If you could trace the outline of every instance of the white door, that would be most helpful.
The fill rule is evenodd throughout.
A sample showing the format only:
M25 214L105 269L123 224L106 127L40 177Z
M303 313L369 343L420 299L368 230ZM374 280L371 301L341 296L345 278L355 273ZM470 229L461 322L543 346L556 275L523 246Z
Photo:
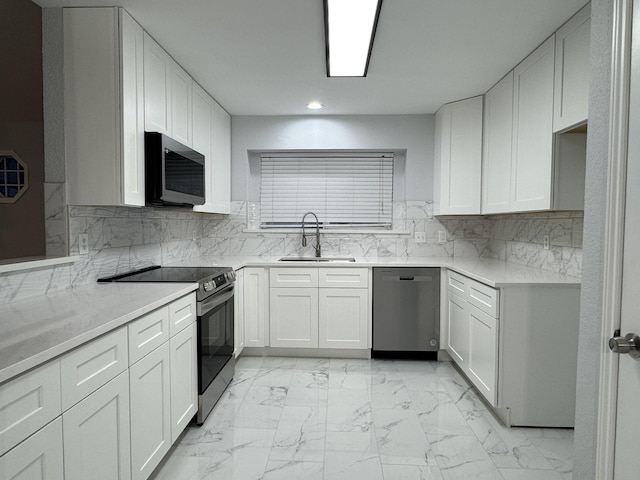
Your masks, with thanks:
M318 348L318 288L270 288L270 347L279 347Z
M159 347L130 367L130 403L131 425L131 473L132 480L141 480L146 479L160 462L171 446L170 375L170 348L168 342Z
M620 317L620 331L622 336L633 333L640 336L640 315L638 314L637 297L640 290L640 254L638 254L638 240L640 233L640 216L637 209L640 204L640 139L637 134L640 124L640 40L640 21L636 18L633 26L632 41L629 116L626 195L626 212L624 220L624 255L622 259L622 291ZM617 414L615 438L614 471L614 480L638 479L637 454L638 456L637 431L640 426L640 411L638 407L640 395L640 359L629 354L619 355ZM635 17L640 9L640 0L634 0Z

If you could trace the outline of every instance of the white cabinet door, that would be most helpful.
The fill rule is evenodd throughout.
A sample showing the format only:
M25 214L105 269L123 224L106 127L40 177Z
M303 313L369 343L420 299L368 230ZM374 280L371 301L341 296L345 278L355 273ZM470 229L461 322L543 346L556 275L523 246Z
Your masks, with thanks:
M123 9L119 9L120 19L121 52L122 98L122 150L123 204L128 205L144 206L145 202L144 110L144 33L141 27Z
M62 434L62 419L58 418L53 421L0 458L0 477L6 480L64 480Z
M318 348L318 288L270 288L270 347L299 347Z
M174 443L198 410L197 359L197 324L193 323L170 339L171 399L171 443Z
M211 151L212 156L213 176L212 207L216 213L222 213L226 214L230 213L231 151L231 119L229 114L219 105L214 100L213 109L212 142Z
M145 32L144 37L144 71L145 103L144 107L145 119L145 130L165 134L171 136L171 102L170 98L171 84L171 68L172 60L164 50Z
M471 304L467 304L469 315L469 341L468 368L469 378L491 405L497 406L497 388L498 340L498 323L496 319Z
M588 111L589 77L590 27L590 3L565 23L556 33L555 72L554 110L553 131L559 132L583 123L587 121Z
M485 94L484 105L483 157L482 164L482 214L510 212L510 204L511 171L512 153L513 105L513 72L510 72Z
M130 367L130 401L131 423L131 470L133 480L146 479L168 451L172 443L171 436L170 383L170 352L169 343L165 343Z
M514 69L514 97L511 187L511 211L547 210L552 207L553 141L552 128L553 110L555 36L552 36L539 47Z
M245 303L244 294L244 269L241 269L236 272L236 285L234 299L234 357L237 359L241 354L244 348L244 301Z
M171 133L172 138L188 147L192 147L192 78L171 59L170 70Z
M195 211L209 211L208 207L213 203L214 175L212 153L211 149L212 145L213 113L213 99L198 85L194 82L192 96L192 137L193 149L197 151L205 156L205 205L193 207Z
M61 414L60 362L56 360L48 363L0 386L0 456L6 452Z
M465 370L468 361L469 329L469 316L466 301L454 294L449 289L447 297L448 324L447 341L447 350L457 364Z
M483 98L480 96L444 105L436 114L437 129L436 140L436 170L440 175L433 180L439 184L438 210L438 214L479 214L481 201L482 120Z
M245 347L264 347L268 345L267 338L269 320L268 315L269 310L268 303L268 285L266 272L264 268L244 268L244 312L245 334Z
M129 404L129 379L128 372L124 372L63 414L64 462L65 480L85 480L90 478L113 479L123 480L131 478Z
M70 205L121 205L144 206L144 137L143 39L143 29L123 10L115 8L65 8L63 12L64 24L64 104L64 115L66 148L67 200Z
M319 336L318 347L323 348L341 348L366 349L368 344L368 320L369 316L368 301L368 289L341 288L319 288L319 307L318 326Z

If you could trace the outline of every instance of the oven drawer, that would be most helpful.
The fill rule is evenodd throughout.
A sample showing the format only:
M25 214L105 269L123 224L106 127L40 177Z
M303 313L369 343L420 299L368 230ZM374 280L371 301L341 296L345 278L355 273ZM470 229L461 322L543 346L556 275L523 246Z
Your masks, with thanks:
M128 325L129 345L129 365L133 364L170 339L169 327L169 306L165 306L149 313L132 322Z
M195 293L183 297L169 304L170 336L173 336L185 328L192 323L196 321L196 298Z

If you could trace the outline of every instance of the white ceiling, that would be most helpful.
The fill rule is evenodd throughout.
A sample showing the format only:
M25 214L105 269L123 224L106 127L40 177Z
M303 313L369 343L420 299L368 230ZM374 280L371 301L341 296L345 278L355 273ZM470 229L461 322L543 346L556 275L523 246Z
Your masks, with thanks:
M484 93L506 73L585 4L587 0L384 0L367 78L326 78L323 12L323 0L117 0L118 4L126 9L174 58L206 90L232 115L419 114L435 112L443 103ZM108 4L106 0L33 0L42 7L79 6L98 6ZM318 100L326 106L323 110L312 112L304 107L311 100Z

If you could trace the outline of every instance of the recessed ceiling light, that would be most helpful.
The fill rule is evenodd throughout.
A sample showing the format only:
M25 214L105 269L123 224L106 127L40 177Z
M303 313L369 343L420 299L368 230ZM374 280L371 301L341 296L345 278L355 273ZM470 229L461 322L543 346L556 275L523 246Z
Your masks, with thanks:
M311 101L306 105L308 109L316 110L320 109L324 107L324 105L317 101Z
M366 76L374 38L381 7L382 0L324 0L327 77L362 77Z

